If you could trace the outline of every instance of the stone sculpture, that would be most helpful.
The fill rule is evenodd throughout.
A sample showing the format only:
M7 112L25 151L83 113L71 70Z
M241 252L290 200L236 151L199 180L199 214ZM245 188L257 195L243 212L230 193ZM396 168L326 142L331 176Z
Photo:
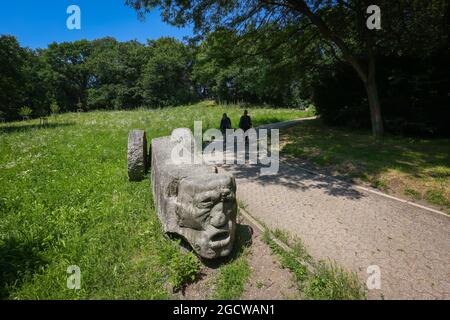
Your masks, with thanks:
M229 255L232 250L235 235L237 207L236 196L236 185L234 177L229 174L218 174L216 167L199 164L186 163L182 164L173 162L172 153L175 147L181 145L193 153L194 140L190 129L178 129L173 132L172 136L153 139L152 144L152 158L151 162L152 178L152 187L158 216L166 233L179 235L187 241L198 255L207 259L212 259Z

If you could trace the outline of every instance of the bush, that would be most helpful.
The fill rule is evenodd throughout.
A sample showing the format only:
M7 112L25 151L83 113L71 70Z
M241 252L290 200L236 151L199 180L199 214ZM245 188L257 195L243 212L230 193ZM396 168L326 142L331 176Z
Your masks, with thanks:
M169 267L170 271L170 280L175 290L176 289L180 289L186 284L195 280L198 272L200 268L200 264L198 258L190 251L187 255L179 254L174 254L173 258L170 261Z
M52 113L53 114L57 114L61 111L60 110L59 106L56 101L55 101L51 103L50 109Z
M200 263L197 257L191 252L183 253L180 248L180 240L169 240L165 239L159 242L158 251L158 258L161 265L167 266L167 275L169 283L173 286L173 292L182 289L187 284L195 280L200 269Z
M26 106L22 106L24 107L21 107L19 111L19 115L22 117L27 117L32 116L30 115L34 112L33 111L30 107Z

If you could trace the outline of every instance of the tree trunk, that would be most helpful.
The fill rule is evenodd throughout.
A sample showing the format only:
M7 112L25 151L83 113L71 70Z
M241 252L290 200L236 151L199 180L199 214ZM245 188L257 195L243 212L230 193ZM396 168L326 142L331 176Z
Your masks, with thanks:
M368 74L367 78L364 82L366 88L368 99L371 117L373 137L380 138L384 133L383 122L382 120L380 103L378 89L376 78L376 59L371 47L369 45L368 52L369 59Z
M313 24L317 26L322 35L332 41L342 52L344 57L353 67L364 84L366 88L371 116L372 130L374 137L379 138L384 134L380 103L376 78L375 56L371 44L371 40L367 44L368 55L369 61L368 70L365 69L351 52L343 40L327 26L321 17L312 12L305 0L292 0L288 2L290 8L298 11L306 15Z
M370 78L365 84L366 89L367 93L371 117L372 129L373 136L376 138L380 138L384 132L383 123L381 115L380 101L379 98L377 84L375 80Z

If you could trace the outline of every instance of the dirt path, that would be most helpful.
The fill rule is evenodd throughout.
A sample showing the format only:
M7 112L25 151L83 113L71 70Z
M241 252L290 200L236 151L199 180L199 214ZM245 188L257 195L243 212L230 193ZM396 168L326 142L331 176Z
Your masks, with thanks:
M282 229L301 238L309 252L316 259L333 259L343 266L356 272L364 284L368 278L367 270L368 266L379 266L381 273L381 290L369 290L369 299L450 299L450 217L442 215L389 198L363 190L351 184L309 172L299 163L281 161L279 174L271 176L260 176L260 166L255 165L233 166L222 166L221 170L226 170L235 174L238 188L238 199L247 204L247 211L271 228Z

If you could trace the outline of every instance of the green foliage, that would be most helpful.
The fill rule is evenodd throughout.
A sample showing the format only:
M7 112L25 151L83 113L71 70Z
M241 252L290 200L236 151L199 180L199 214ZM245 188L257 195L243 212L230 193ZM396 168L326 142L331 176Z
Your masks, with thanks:
M142 76L143 68L147 62L149 55L148 48L136 41L123 42L119 42L112 38L104 38L92 42L92 51L88 61L87 65L92 75L88 87L88 109L93 110L101 109L118 110L135 108L141 106L143 102L143 94L139 83Z
M60 43L51 43L47 49L42 51L42 56L46 66L46 75L52 87L52 93L60 106L62 111L75 111L79 102L84 106L87 100L87 89L92 76L87 63L92 51L92 43L86 40L80 40L80 41Z
M193 253L189 253L188 255L182 258L179 256L174 257L174 259L170 261L170 266L172 283L174 287L179 288L183 285L189 282L193 282L195 280L200 269L200 263L197 257Z
M54 114L58 114L60 112L60 108L57 102L55 101L53 101L50 107L51 113Z
M33 111L30 107L26 106L22 106L24 107L21 107L18 114L23 117L28 117L32 115Z
M261 103L279 106L298 107L304 107L310 97L311 91L307 81L306 69L303 64L311 57L306 52L310 47L294 42L290 37L294 28L290 27L280 31L273 26L267 26L266 28L256 31L251 39L244 35L240 35L236 32L226 29L220 29L206 36L206 38L197 49L196 62L193 69L193 77L202 96L213 98L218 101L228 103L242 102L248 104L256 104ZM304 52L301 58L295 56L298 51ZM266 51L266 47L274 46L273 50Z
M215 294L213 298L217 300L235 300L239 299L244 291L245 284L251 273L250 267L244 253L239 258L224 266L220 269L218 277L215 284L216 290Z
M307 283L304 290L305 298L312 300L361 300L366 298L366 293L364 288L355 274L347 271L340 267L334 262L327 262L321 261L315 265L314 273Z
M304 109L314 100L318 111L329 124L366 128L372 125L369 104L376 109L374 99L368 100L367 89L380 99L384 125L391 133L412 135L449 136L448 78L445 66L449 64L448 57L448 29L445 24L448 13L448 0L421 1L411 0L392 1L384 0L377 1L383 12L382 29L369 32L366 27L366 9L370 1L287 1L261 5L260 1L197 1L127 0L128 4L142 13L157 8L162 10L164 20L176 25L192 23L202 35L182 42L171 38L163 38L142 44L135 41L119 42L112 38L49 44L47 49L32 50L21 48L14 37L4 36L0 37L0 109L8 120L18 119L18 109L27 104L37 116L48 114L51 101L56 100L62 112L72 112L78 110L120 110L141 107L158 108L190 103L203 99L213 99L223 104L288 106ZM374 85L368 86L368 65L375 64L377 91ZM306 7L329 28L328 33L317 27L317 20L309 21Z
M431 203L449 208L450 208L450 200L446 197L445 192L445 190L441 189L431 189L427 190L425 195L425 199Z
M221 1L199 0L194 1L126 0L127 4L143 14L158 8L166 22L181 26L191 23L206 39L200 46L193 74L201 93L220 101L263 103L278 105L302 106L314 97L319 113L323 114L326 121L338 125L349 124L355 127L367 127L372 125L376 136L383 135L382 116L387 113L385 124L391 132L424 135L450 135L445 119L449 119L448 98L448 75L444 66L448 65L448 30L447 26L449 3L445 0L420 1L414 0L402 0L398 1L380 0L376 2L382 13L382 25L380 30L369 30L366 25L368 7L373 4L370 0L330 1L308 1L300 0L262 3L256 0L246 1Z
M197 257L191 252L185 254L181 252L180 248L179 241L172 241L172 245L168 246L164 243L159 249L158 255L160 260L161 265L166 265L168 269L168 280L172 285L174 290L178 290L183 288L183 286L195 280L200 269L200 263Z
M23 84L25 79L25 66L26 54L25 49L21 48L15 38L11 36L5 36L1 35L0 40L0 110L7 119L17 118L19 108L25 103L24 98Z
M265 230L263 237L264 242L269 245L273 253L279 257L281 265L285 268L289 269L293 273L295 282L298 290L302 291L304 287L305 282L308 278L309 274L305 262L309 263L311 261L311 257L307 253L302 244L300 240L298 239L291 244L289 235L278 230L273 233L275 237L287 245L292 245L295 247L292 251L286 251L281 247L273 240L271 235L269 231Z
M144 100L146 104L152 107L165 107L187 103L193 100L193 92L191 91L190 72L190 65L192 65L192 59L189 55L188 48L182 43L170 38L162 38L155 41L149 41L149 58L143 72L143 76L141 80Z

